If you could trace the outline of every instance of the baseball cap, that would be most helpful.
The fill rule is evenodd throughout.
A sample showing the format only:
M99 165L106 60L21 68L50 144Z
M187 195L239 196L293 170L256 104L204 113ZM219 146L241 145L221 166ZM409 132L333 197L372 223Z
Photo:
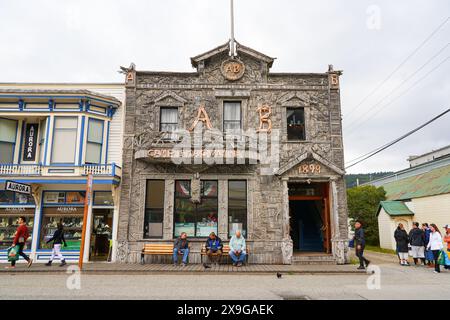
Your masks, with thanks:
M447 224L443 227L446 228L450 228L450 224Z

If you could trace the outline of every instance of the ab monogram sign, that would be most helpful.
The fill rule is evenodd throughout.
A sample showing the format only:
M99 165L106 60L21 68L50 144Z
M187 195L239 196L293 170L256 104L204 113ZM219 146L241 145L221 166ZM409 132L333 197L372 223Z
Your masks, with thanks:
M234 81L239 80L244 74L245 70L245 66L241 61L234 59L228 59L223 62L221 67L221 71L223 75L227 80Z

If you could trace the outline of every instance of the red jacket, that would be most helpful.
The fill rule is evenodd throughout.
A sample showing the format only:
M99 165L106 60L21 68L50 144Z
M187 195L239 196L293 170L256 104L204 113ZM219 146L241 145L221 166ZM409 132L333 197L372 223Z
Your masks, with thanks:
M29 236L29 232L27 226L25 225L20 225L17 229L15 237L13 241L13 246L14 246L19 242L19 238L23 237L24 241L26 242Z

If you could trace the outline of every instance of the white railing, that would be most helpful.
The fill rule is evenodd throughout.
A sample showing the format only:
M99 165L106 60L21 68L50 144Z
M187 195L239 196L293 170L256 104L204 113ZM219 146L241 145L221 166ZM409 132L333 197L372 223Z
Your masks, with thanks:
M122 172L121 171L120 167L119 167L114 164L109 164L107 165L84 165L82 171L82 175L86 175L91 174L95 176L97 175L101 175L114 176L118 175ZM120 168L120 172L119 171Z
M40 165L28 165L8 164L0 164L0 175L41 175L42 170Z

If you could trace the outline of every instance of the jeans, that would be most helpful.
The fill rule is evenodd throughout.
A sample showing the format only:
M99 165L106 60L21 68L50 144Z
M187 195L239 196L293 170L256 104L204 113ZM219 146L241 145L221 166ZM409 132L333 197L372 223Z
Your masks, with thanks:
M180 252L183 256L182 261L184 264L187 264L187 261L189 253L189 248L185 249L179 249L175 247L173 251L173 263L178 263L178 255Z
M241 252L238 256L234 251L230 251L230 253L229 254L234 263L238 263L239 262L244 263L246 258L246 254L245 252Z
M359 246L356 246L355 253L358 258L359 258L360 266L360 267L364 267L364 262L367 265L369 261L363 256L364 252L364 246L361 246L361 249L356 248Z
M18 254L23 257L26 261L30 261L29 257L23 252L23 250L25 243L18 243L19 247L19 249ZM17 261L11 261L11 266L15 266L16 262Z

